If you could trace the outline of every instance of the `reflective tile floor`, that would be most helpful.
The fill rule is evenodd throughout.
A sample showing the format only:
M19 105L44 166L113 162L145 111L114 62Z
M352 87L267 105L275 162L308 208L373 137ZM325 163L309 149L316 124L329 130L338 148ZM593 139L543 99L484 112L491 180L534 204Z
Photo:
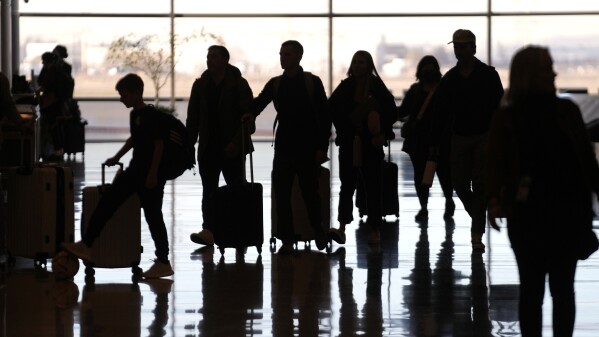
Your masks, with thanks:
M330 253L326 254L300 244L298 250L290 256L278 256L270 252L270 173L273 150L270 142L256 143L254 178L264 186L264 225L265 241L261 255L251 246L244 255L228 248L223 255L217 250L203 249L189 240L189 234L201 228L201 185L199 176L189 172L167 186L163 210L168 227L174 276L168 280L134 283L130 269L97 269L94 282L86 282L83 267L72 281L59 281L54 278L50 261L46 269L34 268L32 260L17 258L15 267L3 273L0 291L0 334L11 337L100 336L181 336L462 336L519 336L517 318L518 279L514 259L504 231L485 235L486 252L473 255L470 244L469 219L457 199L458 208L453 221L442 221L444 203L439 186L435 184L432 193L428 226L420 226L413 220L419 206L412 185L411 167L399 141L392 144L392 160L399 165L400 217L390 216L382 231L381 251L368 249L365 228L357 220L348 227L345 246L333 245ZM599 336L599 253L580 263L576 277L577 313L575 337ZM119 143L88 143L84 161L80 155L66 163L75 169L76 231L79 240L79 220L81 216L81 188L100 183L100 163L119 149ZM335 220L339 186L336 148L332 148L330 166L332 174L331 218ZM142 218L142 268L150 267L153 256L153 244ZM551 301L546 294L544 317L544 336L551 336Z

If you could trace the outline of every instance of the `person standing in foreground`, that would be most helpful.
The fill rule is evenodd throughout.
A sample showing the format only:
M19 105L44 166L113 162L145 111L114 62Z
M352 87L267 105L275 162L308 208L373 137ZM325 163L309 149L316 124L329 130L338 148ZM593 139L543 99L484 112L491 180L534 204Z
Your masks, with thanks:
M242 76L239 69L229 64L230 54L224 46L214 45L208 48L207 61L207 70L193 84L188 107L186 125L192 144L199 139L197 153L198 164L203 187L202 200L203 229L199 232L190 234L190 239L195 243L209 246L214 245L213 229L216 219L209 219L211 206L211 195L218 189L219 179L221 172L228 185L240 185L243 181L242 169L244 165L245 155L251 151L251 139L246 139L246 146L242 150L242 141L241 118L244 113L248 113L253 99L252 91L247 82Z
M166 180L161 173L162 164L169 165L162 162L168 128L161 124L160 112L151 105L146 105L143 100L143 92L144 84L141 78L135 74L128 74L117 82L116 89L120 96L120 101L128 108L132 108L130 115L130 127L131 135L115 156L107 159L105 164L109 166L116 165L122 156L132 149L132 158L128 167L122 174L118 175L114 182L102 197L90 220L88 227L82 240L74 243L63 243L63 249L81 259L91 262L90 248L103 229L105 224L126 200L134 193L138 194L150 232L155 244L156 259L151 267L141 275L145 278L159 278L175 274L168 259L169 251L168 236L162 213L162 207L164 191Z
M423 180L426 164L429 157L429 136L432 122L431 107L430 103L433 98L438 85L442 77L439 64L436 58L431 55L426 55L418 63L416 74L417 82L413 84L405 95L398 110L398 118L408 118L402 130L410 130L406 132L402 131L404 139L402 150L408 154L412 163L414 176L414 185L421 208L415 217L416 221L426 222L428 218L428 201L431 186L424 185ZM449 127L443 131L443 139L439 145L439 153L436 157L437 162L436 173L445 198L445 206L444 219L451 219L454 213L455 205L453 198L453 190L450 173L449 150L449 145L451 137Z
M586 258L597 249L597 240L592 228L593 213L592 206L592 192L599 193L599 167L579 109L572 101L556 97L554 80L556 76L549 50L539 46L526 46L518 51L512 59L508 90L501 108L496 112L491 126L487 151L493 155L487 156L486 184L488 219L492 227L499 230L495 219L506 216L508 234L518 267L520 282L519 318L522 337L542 336L542 308L547 274L553 302L553 336L567 337L573 334L575 318L575 298L574 285L577 260Z
M396 118L396 108L393 96L379 76L376 70L372 56L367 51L359 50L352 57L350 68L347 73L348 77L339 84L332 94L329 100L330 109L337 136L335 142L339 147L339 173L341 184L339 196L338 219L340 225L339 229L331 228L329 232L331 239L341 244L346 242L345 226L353 221L353 196L359 179L364 186L370 232L368 240L370 244L377 244L381 241L379 229L382 222L382 168L384 157L383 147L387 140L393 138L392 126Z
M331 127L331 122L327 106L327 98L322 82L319 77L304 71L300 64L303 54L303 47L298 41L290 40L282 43L279 54L281 67L284 71L282 75L270 79L261 92L253 101L252 116L243 117L245 119L259 115L272 100L277 112L275 123L279 122L275 137L275 150L273 163L272 182L275 193L278 219L278 237L284 242L278 252L282 254L289 254L293 251L294 235L291 205L291 194L294 177L297 175L310 222L316 236L316 245L319 250L324 250L329 242L321 223L320 198L318 192L318 176L319 166L326 161Z
M454 32L452 42L458 63L444 75L437 89L433 103L434 120L431 132L429 158L434 159L434 155L438 153L446 128L451 128L450 170L453 187L472 220L471 233L472 248L476 251L484 251L485 247L481 240L485 230L486 217L483 170L484 154L490 122L503 94L503 86L495 68L487 65L476 58L476 37L470 30L459 29Z

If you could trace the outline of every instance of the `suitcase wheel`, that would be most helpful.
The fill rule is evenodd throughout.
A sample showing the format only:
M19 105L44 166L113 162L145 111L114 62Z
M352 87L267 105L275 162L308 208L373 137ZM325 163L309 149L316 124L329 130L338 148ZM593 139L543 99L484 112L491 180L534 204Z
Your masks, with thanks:
M91 265L87 264L85 264L85 275L91 277L93 277L95 275L95 271L93 267Z
M45 269L47 265L47 263L46 259L34 259L34 267L36 268L40 268Z
M225 248L224 247L220 247L218 248L222 256L225 252Z
M257 251L260 256L262 252L262 246L256 246Z
M131 269L132 273L134 277L139 276L143 273L143 270L138 266L132 266Z

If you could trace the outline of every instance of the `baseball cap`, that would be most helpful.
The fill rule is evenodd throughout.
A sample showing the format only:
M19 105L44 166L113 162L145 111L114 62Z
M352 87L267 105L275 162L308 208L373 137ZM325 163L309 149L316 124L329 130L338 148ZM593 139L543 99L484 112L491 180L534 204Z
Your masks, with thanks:
M456 43L466 43L471 42L475 43L476 42L476 38L474 34L469 30L463 29L457 29L453 34L452 40L447 44Z

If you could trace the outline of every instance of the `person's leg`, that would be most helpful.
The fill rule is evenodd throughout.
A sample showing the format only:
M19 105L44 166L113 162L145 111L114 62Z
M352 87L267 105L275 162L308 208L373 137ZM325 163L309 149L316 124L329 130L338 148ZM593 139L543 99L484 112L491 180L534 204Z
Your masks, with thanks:
M92 261L90 248L93 244L95 240L101 233L106 223L120 207L135 191L135 181L137 174L131 169L127 169L115 179L114 183L110 187L105 190L89 220L87 227L84 227L82 233L82 240L74 243L63 243L62 248L66 251L85 261Z
M424 220L428 219L428 207L427 209L430 188L422 184L427 158L427 154L423 153L415 152L409 155L413 166L414 185L421 209L416 216L416 220Z
M318 250L326 249L327 240L327 236L322 226L321 203L318 187L319 171L319 166L314 163L312 158L309 158L298 163L296 170L299 184L306 207L310 224L315 234L315 239Z
M289 160L280 158L275 152L275 156L273 163L272 181L276 206L277 218L277 223L276 236L283 242L283 246L279 252L284 253L290 253L292 249L295 238L292 219L291 198L291 193L293 181L295 175L295 171L292 164Z
M224 178L227 185L240 185L244 182L243 179L243 170L245 170L244 160L245 162L245 156L241 156L230 159L224 160L222 162L222 173ZM250 180L246 178L246 181Z
M452 184L457 195L463 204L465 209L471 217L472 215L472 210L473 194L471 189L471 185L473 164L473 155L469 138L458 136L453 136L451 142L450 167Z
M520 282L519 295L519 318L522 337L538 337L542 336L542 309L545 286L545 276L547 271L545 265L545 261L536 258L528 251L522 251L515 248L514 251L518 268Z
M486 200L484 188L484 161L486 146L486 136L481 136L473 138L472 151L473 149L472 168L472 210L471 214L472 218L472 226L471 230L473 234L482 236L485 232L486 218Z
M338 219L340 226L340 230L345 230L345 226L353 221L353 197L356 189L357 175L357 171L353 164L353 149L351 145L344 145L339 147L339 172L340 186L338 210Z
M213 208L211 204L213 195L218 188L219 180L221 169L221 162L216 151L207 150L198 163L200 175L202 182L202 208L203 222L202 227L205 229L212 230L212 219L210 219L210 215Z
M383 221L382 198L382 177L383 171L382 166L384 158L384 153L382 147L374 147L370 144L366 144L363 149L362 173L366 195L368 218L367 222L370 228L370 232L368 242L377 244L380 240L380 227Z
M575 294L574 285L577 259L569 257L561 256L554 259L549 267L549 287L553 300L553 336L570 337L573 335L576 313Z
M174 272L170 264L169 257L169 248L168 235L162 212L162 208L164 192L164 188L166 181L159 181L156 187L152 189L148 189L143 186L138 186L138 193L140 200L149 229L150 233L155 245L155 249L156 261L147 271L143 273L143 278L158 278L172 275Z
M453 217L455 209L455 204L453 200L453 187L451 178L450 163L448 158L441 157L437 164L437 169L436 173L445 199L445 207L444 218L447 219Z
M116 177L114 181L104 192L91 216L87 227L82 234L82 241L89 247L93 246L93 242L101 233L106 223L120 207L136 190L135 183L136 185L137 174L135 170L128 168Z

